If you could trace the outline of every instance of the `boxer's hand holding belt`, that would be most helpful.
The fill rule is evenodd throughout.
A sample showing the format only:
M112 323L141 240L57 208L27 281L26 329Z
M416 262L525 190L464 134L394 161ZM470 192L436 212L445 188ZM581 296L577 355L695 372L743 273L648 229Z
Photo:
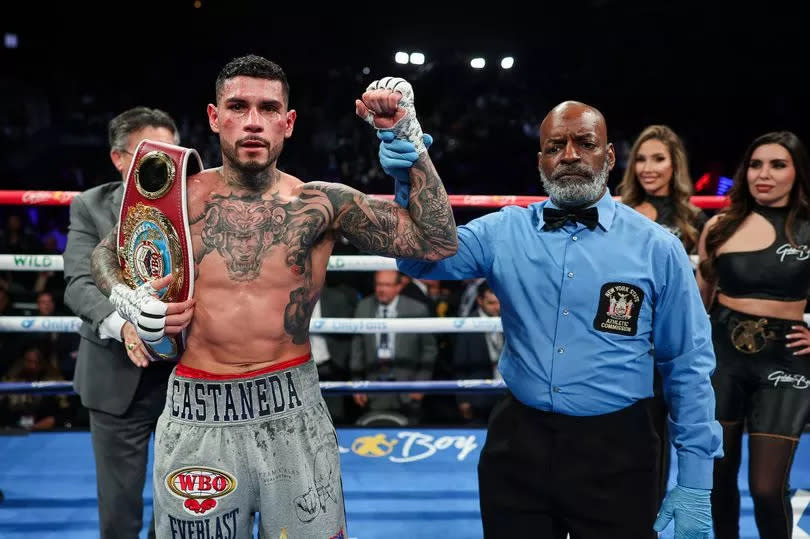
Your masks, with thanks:
M109 300L116 308L120 315L134 325L138 334L145 342L152 343L159 341L164 335L172 335L180 333L190 322L193 314L194 298L178 303L165 303L157 299L157 292L169 285L172 279L172 274L165 277L147 282L134 289L122 284L114 285Z

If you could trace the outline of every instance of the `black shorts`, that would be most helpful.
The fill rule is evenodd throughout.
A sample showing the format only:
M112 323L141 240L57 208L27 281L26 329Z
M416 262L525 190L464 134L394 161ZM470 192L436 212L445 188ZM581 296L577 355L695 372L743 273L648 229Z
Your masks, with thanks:
M810 356L793 356L793 350L785 346L790 342L784 335L794 332L790 326L807 325L802 321L788 320L744 314L718 305L711 311L713 342L718 364L712 379L717 401L716 419L722 422L747 422L749 433L768 434L798 438L810 416Z

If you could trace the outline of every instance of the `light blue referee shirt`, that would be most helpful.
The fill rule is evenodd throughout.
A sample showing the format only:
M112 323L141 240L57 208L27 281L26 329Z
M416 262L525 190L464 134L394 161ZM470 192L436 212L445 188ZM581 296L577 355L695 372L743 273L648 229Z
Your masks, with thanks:
M710 378L715 366L709 319L701 301L690 261L677 237L634 210L613 200L608 191L597 203L600 224L593 230L570 222L558 230L544 230L543 209L550 201L533 204L526 208L508 207L458 227L459 247L457 254L438 263L398 259L398 269L412 277L438 279L486 278L500 301L505 344L498 367L509 389L524 404L545 411L577 416L599 415L617 411L653 395L653 362L662 374L664 395L669 407L671 440L678 452L679 472L678 483L684 487L712 488L713 458L722 456L722 430L715 418L715 400ZM655 361L651 351L655 342Z

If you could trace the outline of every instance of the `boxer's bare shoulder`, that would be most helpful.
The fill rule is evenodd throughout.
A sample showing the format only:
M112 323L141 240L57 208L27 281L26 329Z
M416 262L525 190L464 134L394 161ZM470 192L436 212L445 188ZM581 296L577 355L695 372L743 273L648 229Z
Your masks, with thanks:
M211 192L215 190L218 185L223 182L220 168L210 168L202 171L192 176L187 179L187 207L190 218L197 215L204 210L206 201L209 197Z

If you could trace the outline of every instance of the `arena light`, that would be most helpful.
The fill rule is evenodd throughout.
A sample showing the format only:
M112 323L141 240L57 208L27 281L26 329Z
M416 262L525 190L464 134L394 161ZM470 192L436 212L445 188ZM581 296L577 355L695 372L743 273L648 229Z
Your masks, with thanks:
M370 68L366 66L367 67L363 67L362 72L365 75L369 75L371 70L370 69Z
M416 65L423 65L425 61L425 57L423 53L419 52L414 52L410 54L410 63Z
M500 64L502 69L510 69L513 67L514 63L514 58L510 56L509 56L502 58L502 59Z
M707 172L702 175L695 183L695 192L701 192L711 181L711 174Z
M478 57L477 58L473 58L470 62L470 66L475 69L481 69L485 67L486 63L484 58Z
M716 192L717 195L720 196L724 195L730 190L734 183L733 179L723 176L719 176Z
M396 63L401 64L407 64L409 61L409 57L408 53L400 51L395 53L395 59Z
M17 34L13 33L4 33L4 44L5 48L11 49L15 49L19 47L19 42Z

